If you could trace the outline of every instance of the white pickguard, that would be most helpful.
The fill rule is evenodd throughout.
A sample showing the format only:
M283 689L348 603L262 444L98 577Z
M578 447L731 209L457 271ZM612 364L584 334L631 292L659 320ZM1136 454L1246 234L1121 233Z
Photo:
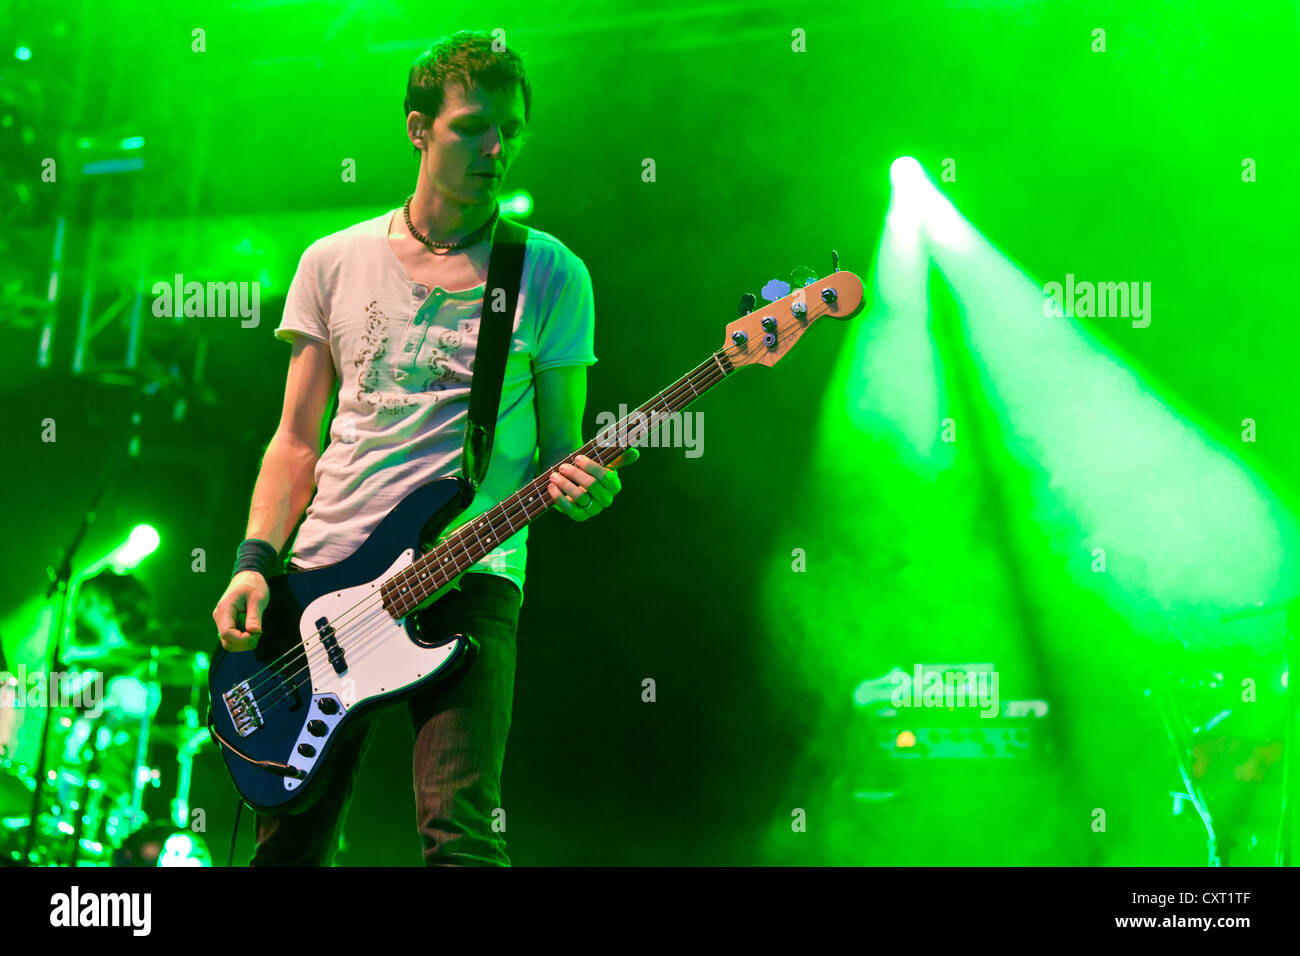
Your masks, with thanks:
M382 584L414 560L414 549L406 549L388 570L371 582L322 595L308 605L300 617L300 632L303 636L309 662L314 696L334 694L346 709L373 697L405 687L440 668L457 648L454 641L438 647L425 648L412 641L400 621L394 620L383 607L379 591ZM329 661L315 624L321 617L328 618L345 657L346 670L340 675Z

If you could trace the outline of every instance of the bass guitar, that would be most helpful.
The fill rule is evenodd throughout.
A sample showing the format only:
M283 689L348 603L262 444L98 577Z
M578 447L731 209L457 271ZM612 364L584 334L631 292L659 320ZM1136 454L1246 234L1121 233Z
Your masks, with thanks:
M218 645L209 670L210 705L207 724L244 803L263 813L294 813L306 808L318 794L337 742L370 712L405 698L466 664L475 643L470 634L431 637L420 633L416 612L440 599L470 567L553 505L547 481L553 466L505 500L447 535L426 553L421 542L434 541L471 504L472 488L459 475L431 481L404 498L351 556L333 565L271 576L261 638L254 651L230 652ZM583 455L606 467L668 417L679 412L741 367L775 365L820 317L847 319L861 311L864 295L861 279L838 269L728 324L724 345L700 365L565 459Z

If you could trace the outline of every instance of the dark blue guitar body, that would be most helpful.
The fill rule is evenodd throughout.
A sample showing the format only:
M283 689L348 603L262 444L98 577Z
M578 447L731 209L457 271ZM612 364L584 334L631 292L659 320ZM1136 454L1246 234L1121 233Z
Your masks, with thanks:
M266 813L297 813L314 803L339 741L376 710L399 701L468 663L477 644L471 635L458 634L428 642L420 635L416 612L397 621L375 610L378 585L390 577L405 553L418 560L425 542L432 542L470 502L469 486L458 477L436 480L412 492L389 513L356 552L338 564L273 576L259 644L254 651L230 652L218 645L211 662L209 727L244 803ZM338 671L320 634L335 633L344 668ZM396 657L419 662L403 671L384 661ZM358 606L366 609L368 617L359 619Z

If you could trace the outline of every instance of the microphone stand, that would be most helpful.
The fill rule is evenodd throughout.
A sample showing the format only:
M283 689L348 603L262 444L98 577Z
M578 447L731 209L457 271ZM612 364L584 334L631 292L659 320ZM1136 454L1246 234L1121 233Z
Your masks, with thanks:
M1286 681L1284 701L1285 726L1283 732L1281 809L1275 852L1275 866L1289 868L1292 864L1297 778L1293 749L1296 743L1296 724L1300 714L1300 701L1294 683L1293 665L1296 659L1296 645L1295 632L1300 626L1300 595L1282 602L1270 604L1260 603L1250 608L1224 616L1222 621L1234 621L1266 614L1285 608L1285 634L1283 640L1283 673Z
M1205 796L1195 781L1188 757L1192 749L1192 737L1193 731L1172 687L1164 686L1158 681L1153 681L1152 686L1146 689L1145 694L1154 704L1171 743L1175 762L1184 786L1187 797L1197 812L1206 831L1207 867L1223 867L1224 862L1219 845L1219 840Z
M44 597L51 599L57 591L62 597L47 640L44 678L49 684L36 770L36 785L32 796L27 836L24 851L24 861L29 865L35 862L34 855L48 759L49 735L55 707L51 698L54 688L52 677L61 659L63 636L67 627L73 588L72 560L96 516L96 512L106 493L114 482L129 451L124 449L106 475L93 496L90 505L71 542L64 550L62 559L56 568L47 569L51 581Z
M1283 757L1282 802L1276 858L1276 866L1289 868L1292 864L1293 824L1296 803L1294 791L1296 784L1296 772L1293 750L1296 738L1295 728L1298 717L1297 697L1293 667L1295 659L1295 631L1300 625L1300 597L1289 605L1287 615L1287 632L1284 639L1283 666L1287 681L1285 706L1286 724L1283 740Z

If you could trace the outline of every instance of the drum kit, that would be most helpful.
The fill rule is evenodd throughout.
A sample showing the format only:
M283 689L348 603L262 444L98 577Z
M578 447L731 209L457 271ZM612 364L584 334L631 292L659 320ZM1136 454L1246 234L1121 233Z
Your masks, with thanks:
M45 675L0 674L0 865L211 865L210 853L192 823L188 799L193 758L210 740L200 715L209 661L203 652L128 642L109 647L79 648L69 670L45 685ZM48 707L50 713L44 780L36 780ZM38 790L35 840L31 834L32 806Z

